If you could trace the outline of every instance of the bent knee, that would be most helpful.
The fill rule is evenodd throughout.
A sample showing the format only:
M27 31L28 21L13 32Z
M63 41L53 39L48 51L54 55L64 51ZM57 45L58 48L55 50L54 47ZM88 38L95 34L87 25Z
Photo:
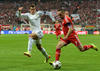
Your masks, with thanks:
M28 36L31 37L33 39L37 40L38 38L37 34L33 33Z
M56 49L61 49L62 45L58 45L57 44Z
M42 48L40 44L36 44L37 47L40 51Z
M56 47L57 48L62 48L65 44L65 43L60 41Z

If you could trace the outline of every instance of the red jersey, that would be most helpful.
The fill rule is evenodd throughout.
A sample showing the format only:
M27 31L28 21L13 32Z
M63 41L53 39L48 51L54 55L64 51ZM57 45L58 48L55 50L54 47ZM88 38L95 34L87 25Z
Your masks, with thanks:
M65 17L62 23L62 30L64 34L64 36L66 36L68 32L70 26L72 29L74 29L73 26L73 24L71 18L69 16L65 16ZM70 25L69 24L70 22Z
M60 27L61 29L61 25L59 24L55 24L54 27L56 32L55 32L57 36L61 34Z
M72 43L76 46L78 46L76 47L80 46L80 42L77 35L74 30L73 30L68 37L68 39L67 37L64 41L63 38L59 39L65 42L66 44L66 45L70 43ZM70 17L66 16L65 17L62 24L63 28L62 26L62 29L65 37L67 35L69 28L75 29L73 27L72 19L71 21Z

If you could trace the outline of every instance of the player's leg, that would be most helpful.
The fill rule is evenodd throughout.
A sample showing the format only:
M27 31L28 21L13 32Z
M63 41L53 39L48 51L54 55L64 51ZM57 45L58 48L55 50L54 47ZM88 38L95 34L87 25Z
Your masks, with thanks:
M61 31L59 32L54 32L56 33L56 37L58 40L61 36Z
M83 52L90 49L91 48L97 50L97 48L94 48L96 47L92 44L93 45L86 45L82 46L82 44L79 39L77 35L74 35L73 40L70 41L73 43L77 48L78 46L78 49L82 52Z
M28 50L27 48L28 51L23 53L25 54L23 55L29 56L27 57L31 57L32 45L33 44L37 41L33 39L32 38L29 34L28 46Z
M28 52L24 52L24 55L26 55L30 57L31 57L32 44L36 43L37 38L38 40L38 35L36 33L32 32L33 33L29 35L28 48Z
M59 61L61 52L61 48L66 45L69 43L67 43L62 40L60 40L57 45L56 47L55 60L55 61L48 63L51 65L53 65L54 62Z
M32 39L37 40L38 39L38 35L35 33L33 33L28 36L32 37Z
M41 39L37 39L39 40L36 40L36 45L38 49L46 58L45 62L48 62L48 60L50 57L47 53L45 49L42 47L41 43Z
M91 48L92 49L96 50L97 51L98 51L98 47L97 49L96 46L93 44L89 44L91 45L85 45L83 46L84 50L85 51Z
M61 38L61 34L60 33L57 37L57 39L60 39Z
M67 44L63 41L61 40L60 40L57 45L56 47L55 60L55 61L59 61L61 52L61 48Z
M42 53L46 58L45 62L48 62L48 60L50 57L45 50L41 45L41 38L43 37L43 33L44 32L40 31L36 33L38 38L36 41L36 45L37 47Z

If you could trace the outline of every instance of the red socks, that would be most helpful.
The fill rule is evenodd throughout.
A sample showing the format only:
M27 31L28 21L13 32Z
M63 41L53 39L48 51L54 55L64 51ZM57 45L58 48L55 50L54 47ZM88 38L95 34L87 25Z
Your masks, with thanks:
M59 61L61 50L59 47L58 49L56 49L55 57L55 61Z
M85 45L83 46L85 50L89 50L87 49L92 48L94 47L91 45Z
M55 61L59 61L61 50L62 49L58 48L56 50L55 57ZM85 45L83 46L85 50L87 50L91 48L93 48L93 46L91 45Z

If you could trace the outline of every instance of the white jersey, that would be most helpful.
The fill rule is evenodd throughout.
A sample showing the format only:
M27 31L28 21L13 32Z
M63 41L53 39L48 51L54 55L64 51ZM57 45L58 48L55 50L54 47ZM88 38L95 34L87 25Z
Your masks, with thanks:
M34 14L28 13L21 13L21 14L18 12L16 13L18 17L20 17L28 20L29 22L31 31L37 33L35 32L41 31L40 22L40 18L42 14L43 16L43 12L39 11Z
M40 20L41 20L41 16L44 15L44 12L43 11L38 11L35 14L31 14L31 13L22 13L20 14L20 12L18 10L16 14L18 17L25 18L25 19L28 19L30 26L32 32L34 32L36 33L38 32L41 31L41 27L40 27ZM48 14L52 20L55 21L54 17L51 15L51 12L46 12L45 15L47 15L47 13L48 13ZM49 14L50 13L50 14Z

